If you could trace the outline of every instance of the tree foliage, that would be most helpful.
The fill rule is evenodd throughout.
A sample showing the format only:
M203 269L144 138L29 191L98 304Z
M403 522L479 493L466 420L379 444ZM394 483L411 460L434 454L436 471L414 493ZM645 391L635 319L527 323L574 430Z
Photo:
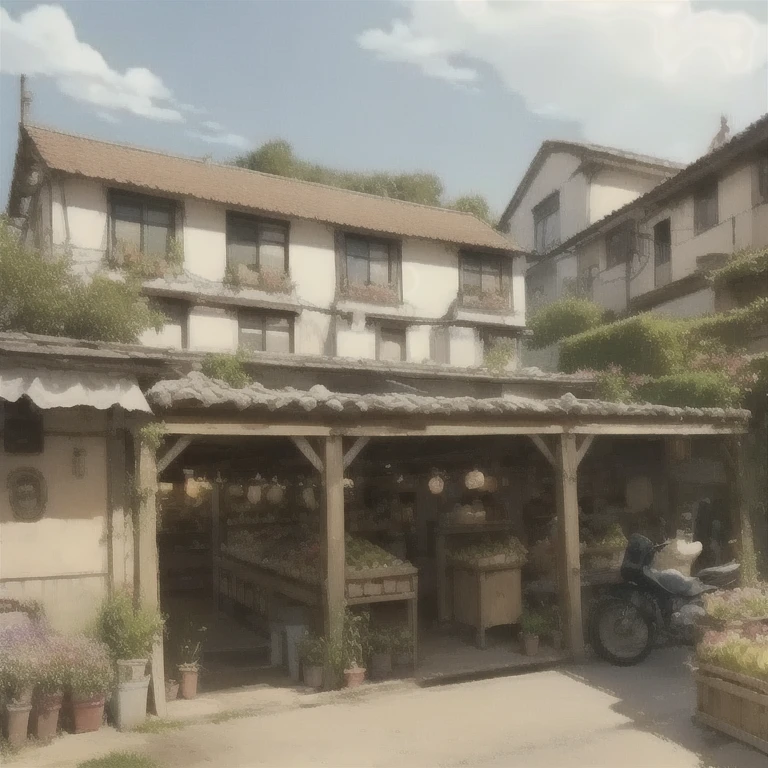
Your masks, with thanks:
M364 193L432 206L450 207L473 214L486 221L491 222L492 216L489 205L483 196L475 194L460 197L450 204L443 201L444 187L440 178L433 173L424 172L402 173L341 171L297 157L290 143L282 139L267 141L256 149L235 159L234 163L241 167L270 174L324 184Z
M88 283L72 273L69 258L46 259L40 252L24 246L5 218L0 223L0 331L21 331L35 334L70 337L79 339L128 343L135 342L144 331L150 328L161 329L165 316L150 309L146 299L141 296L139 283L133 280L117 281L98 274Z
M599 305L589 300L572 297L568 297L542 307L531 316L528 325L533 335L528 341L529 348L540 349L556 343L564 339L596 328L604 322L605 312Z

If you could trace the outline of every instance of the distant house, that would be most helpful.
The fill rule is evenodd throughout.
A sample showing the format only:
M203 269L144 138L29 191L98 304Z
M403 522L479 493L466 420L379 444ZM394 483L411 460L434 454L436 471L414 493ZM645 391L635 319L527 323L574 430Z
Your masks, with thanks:
M514 242L471 214L409 203L68 134L22 124L8 210L31 241L50 253L71 250L76 268L88 274L107 266L119 269L143 263L144 288L169 319L162 332L144 334L148 345L206 351L319 355L398 362L431 362L457 367L482 366L485 349L498 338L516 340L525 326L524 259ZM513 354L508 367L518 364Z

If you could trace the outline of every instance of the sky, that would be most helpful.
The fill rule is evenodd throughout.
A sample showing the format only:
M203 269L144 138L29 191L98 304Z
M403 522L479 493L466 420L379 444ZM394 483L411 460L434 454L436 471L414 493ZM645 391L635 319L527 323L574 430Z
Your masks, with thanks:
M0 201L5 205L17 138L19 73L27 73L33 98L31 121L69 131L223 162L271 138L286 138L302 158L350 170L433 171L443 179L448 197L477 192L486 195L496 213L501 213L541 142L552 138L599 143L686 162L704 153L725 112L735 133L768 111L768 3L763 0L534 0L215 0L81 0L54 4L0 0Z

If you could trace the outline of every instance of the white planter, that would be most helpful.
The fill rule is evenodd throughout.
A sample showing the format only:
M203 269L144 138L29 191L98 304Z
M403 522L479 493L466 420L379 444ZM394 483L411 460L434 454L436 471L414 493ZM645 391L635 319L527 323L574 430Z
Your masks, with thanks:
M146 676L143 680L119 683L113 699L113 712L118 730L128 730L136 727L146 720L148 688L150 677Z
M117 660L118 676L118 682L137 682L143 680L145 676L148 659L131 659L127 660Z

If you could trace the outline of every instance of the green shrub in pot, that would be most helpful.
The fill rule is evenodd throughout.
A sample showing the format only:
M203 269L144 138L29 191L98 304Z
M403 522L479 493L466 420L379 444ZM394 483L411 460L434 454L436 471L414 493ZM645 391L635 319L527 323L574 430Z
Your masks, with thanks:
M163 628L163 620L159 612L155 609L134 605L134 597L128 589L118 589L106 598L100 608L97 620L97 636L107 647L113 661L124 660L147 659L151 653L154 642L161 635Z

